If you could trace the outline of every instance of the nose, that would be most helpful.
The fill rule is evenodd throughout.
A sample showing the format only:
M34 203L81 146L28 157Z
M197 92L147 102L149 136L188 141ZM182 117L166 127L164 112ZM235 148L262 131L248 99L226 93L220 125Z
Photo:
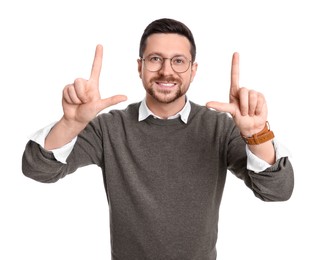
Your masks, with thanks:
M159 73L166 75L173 74L174 72L171 65L171 59L169 58L164 58L164 60L160 70L159 69Z

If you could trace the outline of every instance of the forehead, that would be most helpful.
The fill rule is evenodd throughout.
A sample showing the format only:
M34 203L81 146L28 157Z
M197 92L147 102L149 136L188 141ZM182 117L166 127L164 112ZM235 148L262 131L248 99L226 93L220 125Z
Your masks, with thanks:
M170 33L156 33L158 34L153 34L148 37L146 43L146 47L144 52L144 56L149 55L153 53L156 53L169 57L176 55L184 55L188 57L190 57L190 43L188 39L184 36L178 34Z

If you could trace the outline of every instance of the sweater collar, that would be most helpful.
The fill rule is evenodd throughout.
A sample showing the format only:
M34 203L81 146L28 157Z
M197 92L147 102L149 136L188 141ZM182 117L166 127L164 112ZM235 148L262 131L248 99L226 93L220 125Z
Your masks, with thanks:
M181 117L180 118L185 124L187 124L188 119L191 109L191 105L187 97L186 96L186 101L185 105L181 111L180 111L176 114L167 118L168 120L177 118ZM141 103L139 108L138 121L142 121L144 120L151 115L155 118L159 118L159 119L161 118L153 114L153 112L148 108L146 103L146 99L144 99Z

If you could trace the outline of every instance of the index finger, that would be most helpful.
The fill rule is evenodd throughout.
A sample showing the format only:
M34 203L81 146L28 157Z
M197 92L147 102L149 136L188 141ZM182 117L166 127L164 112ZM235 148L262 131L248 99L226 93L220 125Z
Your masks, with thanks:
M231 79L230 92L230 96L236 96L239 88L239 55L236 51L233 55L232 59L231 74Z
M100 44L96 46L95 54L93 63L90 78L90 80L94 80L98 82L99 80L102 65L103 49L102 44L101 46Z

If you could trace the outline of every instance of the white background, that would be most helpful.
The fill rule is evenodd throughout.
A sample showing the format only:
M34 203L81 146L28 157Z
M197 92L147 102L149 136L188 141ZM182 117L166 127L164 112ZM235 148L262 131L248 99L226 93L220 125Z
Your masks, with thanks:
M314 44L313 35L314 19L312 2L304 0L266 0L262 1L242 0L198 1L172 0L147 1L55 0L51 1L35 0L9 0L0 2L0 48L1 116L0 225L0 259L7 260L30 259L34 260L93 259L110 259L110 247L108 207L100 169L94 166L83 168L54 184L41 184L25 177L21 171L21 157L29 135L35 131L60 118L62 114L61 97L63 87L78 77L89 77L96 44L101 43L104 47L104 57L101 81L101 92L104 97L122 93L129 97L127 102L117 106L122 108L130 103L139 101L145 96L137 71L138 46L141 35L147 24L157 18L168 17L181 20L193 31L197 46L198 72L188 94L190 99L201 104L211 100L228 101L231 56L234 51L240 52L240 84L264 93L268 102L270 124L277 137L291 152L295 171L295 188L292 198L286 202L265 203L257 199L241 181L229 173L221 207L218 244L218 260L240 259L245 260L310 260L314 260L313 167L313 152L312 107Z

